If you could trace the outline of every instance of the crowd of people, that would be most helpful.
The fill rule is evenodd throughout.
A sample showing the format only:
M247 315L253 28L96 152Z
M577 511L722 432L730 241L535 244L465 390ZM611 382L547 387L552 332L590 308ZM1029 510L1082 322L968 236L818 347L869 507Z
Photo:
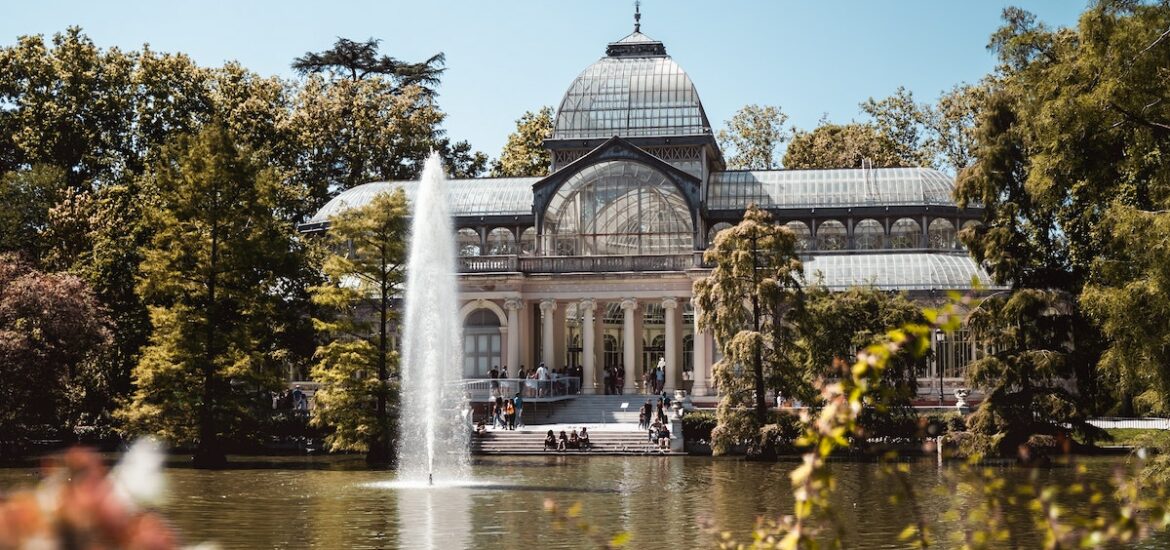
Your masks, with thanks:
M542 361L537 368L528 370L522 364L517 371L514 378L509 378L506 364L502 369L494 366L489 372L491 397L497 397L518 392L525 397L539 398L544 397L569 395L570 391L580 394L584 371L581 367L562 367L558 369L549 368ZM577 383L574 389L569 381L573 378L577 378Z
M639 409L639 429L646 429L648 433L648 441L657 444L662 448L669 448L671 435L669 429L668 413L671 408L671 399L664 390L655 400L647 399Z
M659 358L657 365L643 372L641 384L641 389L645 394L656 395L662 393L665 387L666 363L664 358ZM623 395L625 390L625 372L624 365L610 365L603 370L605 395Z

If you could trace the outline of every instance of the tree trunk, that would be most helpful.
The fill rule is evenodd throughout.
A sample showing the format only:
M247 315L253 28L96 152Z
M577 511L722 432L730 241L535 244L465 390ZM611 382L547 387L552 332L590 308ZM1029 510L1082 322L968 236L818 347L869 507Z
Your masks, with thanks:
M193 457L193 465L197 468L216 468L226 465L226 456L218 440L215 421L214 404L217 389L215 381L215 352L214 345L217 314L216 292L217 288L218 248L218 228L213 224L211 232L211 248L209 258L209 275L207 280L208 294L205 352L203 363L203 384L199 415L199 437Z
M376 430L371 436L366 460L369 465L384 465L389 463L391 453L389 448L387 406L388 380L388 344L387 340L389 303L389 286L387 270L384 264L380 280L379 325L378 356L377 360L378 370L378 382L376 400Z
M767 411L765 403L765 389L761 343L761 337L758 270L757 257L758 259L757 236L753 230L752 241L752 260L753 264L752 281L752 293L751 300L753 312L753 328L757 338L756 343L753 347L753 364L755 383L755 405L757 420L761 427L767 423Z

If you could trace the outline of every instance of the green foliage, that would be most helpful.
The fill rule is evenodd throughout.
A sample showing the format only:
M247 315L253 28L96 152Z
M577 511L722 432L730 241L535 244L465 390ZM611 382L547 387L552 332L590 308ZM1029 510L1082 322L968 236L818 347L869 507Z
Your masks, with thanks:
M1066 382L1073 376L1068 359L1070 350L1073 318L1069 313L1070 299L1066 294L1037 290L1018 290L1009 294L994 296L982 300L968 316L968 325L978 340L989 349L984 356L970 363L967 368L967 382L985 392L984 399L968 420L970 431L976 436L966 442L967 452L1012 456L1036 442L1036 436L1048 436L1069 441L1074 434L1089 442L1104 436L1102 431L1089 425L1085 407L1077 396L1067 389Z
M699 441L710 442L712 430L717 426L717 416L713 413L709 411L693 411L683 416L682 421L683 435L685 440L690 441Z
M492 163L491 177L534 177L547 175L552 163L551 154L543 145L544 140L552 136L554 123L552 107L545 106L535 113L527 111L516 122L516 130L510 134L498 159Z
M855 123L840 125L824 122L812 131L796 130L783 158L783 166L787 169L861 168L864 161L877 168L905 166L909 164L898 155L898 144L873 125Z
M257 400L267 400L267 391L277 388L280 361L286 351L281 345L280 289L287 288L303 262L292 240L293 227L274 215L281 200L282 180L272 171L256 165L247 153L239 149L226 128L211 124L195 136L181 138L167 148L149 180L156 207L146 213L154 238L143 251L139 291L147 302L154 331L134 371L136 387L132 400L119 413L133 432L151 432L177 444L196 443L197 465L215 465L223 461L222 441L238 434L253 418Z
M333 428L326 441L331 449L366 451L371 462L384 463L392 456L396 439L398 392L391 380L397 377L398 355L390 346L390 328L401 317L393 300L402 293L405 273L408 210L404 192L382 193L364 207L343 212L332 219L325 246L330 251L323 264L325 283L313 289L313 301L321 312L313 324L325 340L317 349L312 378L322 385L314 397L318 407L313 419L313 424Z
M4 382L0 386L0 442L53 434L59 436L92 419L84 416L89 400L94 394L102 395L101 390L106 383L93 363L110 341L109 322L92 292L82 280L75 276L61 273L42 273L12 254L0 254L0 377Z
M776 106L763 106L753 104L742 107L731 119L725 122L726 127L717 134L718 143L723 150L731 155L727 160L728 167L732 169L766 170L777 169L778 149L789 137L783 126L789 117Z
M713 366L714 376L722 395L719 406L721 425L732 411L745 406L755 407L755 425L745 428L747 432L727 429L721 432L733 437L762 428L766 421L765 393L769 386L788 395L799 395L800 369L794 351L791 320L800 312L802 294L801 289L802 266L795 253L795 236L790 230L773 222L769 214L753 204L748 208L741 223L719 233L703 258L714 265L710 275L695 282L694 291L700 328L711 331L723 353L722 359Z
M17 252L30 261L36 261L48 253L45 236L49 229L51 211L65 193L65 178L61 170L50 166L39 166L29 170L13 171L0 175L0 204L5 205L0 210L0 252Z

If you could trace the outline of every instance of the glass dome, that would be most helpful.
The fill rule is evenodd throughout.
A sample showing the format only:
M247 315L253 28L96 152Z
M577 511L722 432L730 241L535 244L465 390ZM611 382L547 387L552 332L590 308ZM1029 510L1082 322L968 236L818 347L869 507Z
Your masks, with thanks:
M641 255L690 253L693 249L693 222L686 198L664 173L637 162L625 161L608 161L588 166L572 176L558 188L544 214L542 231L545 255Z
M606 56L588 67L576 78L566 93L558 109L552 139L584 139L607 138L617 135L624 137L648 137L710 134L710 125L691 79L666 53L660 42L654 41L638 31L608 46Z

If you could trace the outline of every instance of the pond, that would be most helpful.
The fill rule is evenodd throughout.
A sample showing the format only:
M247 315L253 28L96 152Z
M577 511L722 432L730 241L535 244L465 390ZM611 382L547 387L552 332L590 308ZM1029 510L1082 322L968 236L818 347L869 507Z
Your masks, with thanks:
M188 543L214 541L224 548L581 548L597 546L575 529L554 530L543 503L550 498L564 506L581 503L581 517L607 537L622 530L630 535L629 549L712 547L715 540L705 525L717 525L747 542L757 517L774 518L792 511L788 477L796 462L769 464L697 457L551 457L493 457L477 459L473 468L476 483L469 487L440 489L396 489L390 486L392 472L368 471L353 457L239 459L231 470L201 471L174 464L167 470L172 497L162 510ZM839 462L831 465L839 484L834 501L847 537L845 548L908 548L897 536L912 518L904 505L891 505L889 497L897 492L897 483L873 463ZM958 529L963 510L951 485L958 466L922 461L910 463L910 477L921 507L936 533L944 537ZM1036 474L1041 483L1067 485L1079 479L1107 483L1124 462L1124 458L1082 458L1083 474L1068 466L1033 471L1009 466L997 469L1010 488ZM0 468L0 489L33 483L37 475L32 469ZM1039 536L1020 527L1016 547L1039 547ZM1023 509L1003 511L1006 521L1027 522ZM1148 548L1166 547L1170 538L1164 537L1144 544Z

